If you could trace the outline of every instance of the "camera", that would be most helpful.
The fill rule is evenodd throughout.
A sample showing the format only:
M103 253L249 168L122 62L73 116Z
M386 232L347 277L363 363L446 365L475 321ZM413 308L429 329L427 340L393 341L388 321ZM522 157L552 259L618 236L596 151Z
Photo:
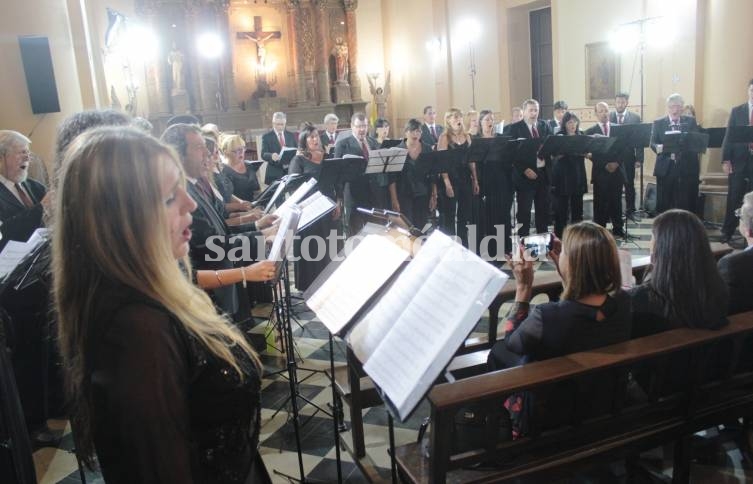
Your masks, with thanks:
M532 259L538 259L541 253L545 256L552 248L553 242L552 233L545 233L543 234L536 234L528 236L522 238L522 242L525 249Z

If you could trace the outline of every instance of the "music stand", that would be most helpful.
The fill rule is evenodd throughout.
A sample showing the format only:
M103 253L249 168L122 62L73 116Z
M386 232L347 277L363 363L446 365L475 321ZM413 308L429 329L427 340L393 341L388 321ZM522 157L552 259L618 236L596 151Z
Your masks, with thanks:
M722 148L727 129L723 127L716 127L714 128L707 128L701 129L701 132L709 135L708 148Z
M404 166L408 150L399 148L389 148L369 151L369 158L365 170L365 174L381 174L401 172Z
M632 124L610 125L610 137L627 138L627 145L637 150L643 150L650 145L652 126L650 123L640 123L636 124ZM640 207L636 212L639 216L646 215L644 191L644 162L641 162L639 172Z

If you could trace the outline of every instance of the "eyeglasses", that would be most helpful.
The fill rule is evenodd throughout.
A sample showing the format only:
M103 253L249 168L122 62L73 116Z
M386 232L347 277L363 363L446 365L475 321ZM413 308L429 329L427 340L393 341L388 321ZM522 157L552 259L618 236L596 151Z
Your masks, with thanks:
M245 148L238 148L233 150L232 151L232 152L237 154L241 154L245 153Z

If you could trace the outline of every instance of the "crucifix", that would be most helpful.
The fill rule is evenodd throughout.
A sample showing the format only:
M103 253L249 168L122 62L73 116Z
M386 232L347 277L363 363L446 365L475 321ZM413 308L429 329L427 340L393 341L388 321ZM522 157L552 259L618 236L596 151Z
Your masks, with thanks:
M254 32L237 32L237 39L248 39L255 43L257 47L257 65L260 70L264 71L266 67L266 49L265 44L272 39L281 39L281 31L264 31L262 25L262 18L259 16L254 16Z

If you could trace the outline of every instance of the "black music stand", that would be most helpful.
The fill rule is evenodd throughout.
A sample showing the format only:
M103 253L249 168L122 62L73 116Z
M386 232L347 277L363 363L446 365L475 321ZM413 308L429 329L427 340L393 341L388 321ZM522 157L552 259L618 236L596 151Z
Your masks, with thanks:
M369 158L365 170L365 174L377 174L396 173L401 172L404 166L408 150L402 150L398 152L390 153L384 151L380 149L381 150L374 150L369 152Z
M699 131L705 133L709 135L708 148L722 148L723 144L726 133L726 128L722 127L717 127L713 128L704 128Z
M640 123L638 124L632 124L610 125L610 137L614 137L624 140L626 148L631 147L636 150L643 150L650 145L652 126L650 123ZM644 186L644 167L645 163L641 162L639 173L639 185L640 205L638 209L635 213L640 217L647 215L645 207ZM624 226L627 227L627 218Z

